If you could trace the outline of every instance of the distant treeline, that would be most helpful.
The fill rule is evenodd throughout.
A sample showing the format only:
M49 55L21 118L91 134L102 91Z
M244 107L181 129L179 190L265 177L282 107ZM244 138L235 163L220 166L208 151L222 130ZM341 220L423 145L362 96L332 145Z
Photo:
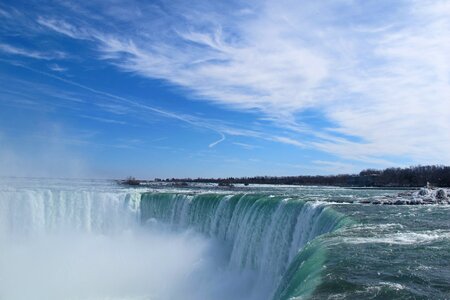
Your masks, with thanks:
M174 178L162 180L163 179L155 179L155 181L177 182L195 182L216 183L221 185L242 184L276 184L299 185L322 185L352 187L419 187L426 186L428 183L436 187L450 187L450 166L432 165L434 166L415 166L407 168L390 168L382 170L369 169L361 171L359 174L349 174L322 176L284 176L280 177L266 176L246 177L236 178L232 177L226 178L195 178L197 179L188 178L178 179Z

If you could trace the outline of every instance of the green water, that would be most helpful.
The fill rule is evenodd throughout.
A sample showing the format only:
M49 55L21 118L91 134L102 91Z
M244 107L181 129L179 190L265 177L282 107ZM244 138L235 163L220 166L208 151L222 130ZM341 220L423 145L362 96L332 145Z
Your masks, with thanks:
M328 254L323 266L322 279L312 295L311 299L322 299L326 298L339 299L450 299L450 206L418 206L410 207L398 206L390 207L371 205L334 205L334 209L343 213L355 220L356 224L329 235L319 240L321 247L327 250Z

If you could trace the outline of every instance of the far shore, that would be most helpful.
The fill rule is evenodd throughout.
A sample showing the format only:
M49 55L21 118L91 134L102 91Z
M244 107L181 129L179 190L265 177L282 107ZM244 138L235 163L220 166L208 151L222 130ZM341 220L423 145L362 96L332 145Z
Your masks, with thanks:
M186 185L193 183L216 184L222 187L230 187L237 184L241 184L245 185L256 184L284 185L303 186L332 186L356 189L410 189L425 187L429 188L450 187L450 166L431 165L433 166L414 166L407 168L389 168L382 170L368 169L355 174L321 175L276 176L231 177L223 178L170 178L164 179L156 178L152 180L143 180L130 177L124 180L118 180L119 183L130 185L144 185L158 183L169 183L180 186Z

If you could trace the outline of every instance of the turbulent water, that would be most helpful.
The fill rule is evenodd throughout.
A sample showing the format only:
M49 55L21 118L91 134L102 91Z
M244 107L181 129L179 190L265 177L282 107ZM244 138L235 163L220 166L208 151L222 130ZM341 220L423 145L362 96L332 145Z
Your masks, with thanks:
M393 195L399 191L369 190L353 190L340 188L272 186L237 187L231 190L220 190L208 185L180 188L161 186L142 188L125 188L108 181L1 179L0 184L0 300L45 299L194 299L198 300L221 299L279 300L288 299L450 299L450 205L396 206L364 205L357 201Z

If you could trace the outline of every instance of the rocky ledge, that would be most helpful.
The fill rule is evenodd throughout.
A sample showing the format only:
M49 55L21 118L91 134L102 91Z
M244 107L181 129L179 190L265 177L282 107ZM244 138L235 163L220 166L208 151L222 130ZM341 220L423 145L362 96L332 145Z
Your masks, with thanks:
M365 204L392 205L415 205L438 204L450 204L450 190L442 188L435 189L431 188L422 188L418 191L404 192L400 193L397 195L388 197L388 196L362 200L360 203Z

